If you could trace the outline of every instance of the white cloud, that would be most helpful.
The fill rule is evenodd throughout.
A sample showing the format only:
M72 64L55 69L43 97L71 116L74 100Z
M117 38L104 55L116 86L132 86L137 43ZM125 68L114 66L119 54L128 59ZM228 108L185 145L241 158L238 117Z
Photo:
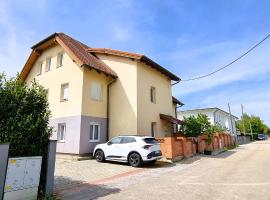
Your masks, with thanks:
M7 1L3 0L4 1L0 1L0 35L1 33L0 44L1 47L0 52L0 71L5 71L8 76L14 76L22 67L29 53L31 44L30 43L32 35L33 37L34 32L25 28L25 27L21 25L19 20L14 16L17 10L28 12L31 8L35 7L36 11L44 11L45 7L45 1L34 1L29 0L25 2L20 1L16 2Z
M218 92L215 94L208 96L206 96L206 98L202 100L201 105L205 106L206 107L212 107L214 106L219 107L223 109L228 110L227 103L230 103L231 107L232 113L238 116L241 116L241 104L243 104L244 108L244 112L247 112L248 114L260 116L269 126L270 124L270 120L269 116L270 108L269 110L270 89L268 88L266 89L252 89L244 91L240 90L236 92L237 91L233 91L227 90Z
M219 107L225 110L228 110L227 103L230 103L233 114L240 116L241 114L241 104L243 104L247 113L259 116L270 126L269 111L270 88L266 85L262 85L256 88L253 84L254 81L263 80L267 80L267 76L270 72L270 59L269 55L270 47L270 40L267 40L266 42L241 60L230 67L210 77L188 82L181 82L174 87L174 94L179 97L183 97L187 96L191 99L194 95L194 99L200 98L196 105L201 108L204 107ZM249 42L255 39L243 39L242 41L217 43L206 47L199 48L195 48L185 52L175 52L171 54L171 58L180 63L184 59L183 63L192 64L179 73L183 79L198 76L209 73L217 68L226 64L241 54L253 45L255 45ZM249 86L243 87L243 85L237 86L238 83L244 84L245 83L251 85ZM187 107L189 107L189 102L185 102ZM228 86L230 83L230 89Z
M114 26L112 30L112 32L113 40L120 41L125 41L130 39L131 37L131 33L129 29L130 28L126 28L119 26Z
M230 67L209 77L193 81L186 82L182 82L175 87L175 92L177 96L186 95L192 93L201 91L230 83L237 81L246 80L250 79L251 80L257 79L265 74L270 71L270 59L269 55L270 47L270 40L265 43L249 55L241 60L234 64ZM181 55L179 59L186 56L191 60L194 65L187 68L182 69L185 76L182 76L183 79L187 78L194 77L206 74L228 63L241 54L250 47L246 45L246 49L240 44L240 48L236 48L236 45L230 42L229 44L224 43L204 48L192 50L184 55ZM178 56L173 53L172 58ZM235 47L232 50L231 46Z

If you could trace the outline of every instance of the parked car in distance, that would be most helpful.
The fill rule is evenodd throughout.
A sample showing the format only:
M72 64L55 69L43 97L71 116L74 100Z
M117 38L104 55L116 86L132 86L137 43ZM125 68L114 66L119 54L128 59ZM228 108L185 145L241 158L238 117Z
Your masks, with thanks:
M268 138L268 136L264 134L258 134L258 140L267 140Z
M138 167L144 162L153 163L158 160L162 158L161 148L155 138L147 136L119 136L113 138L106 143L102 144L98 144L95 148L93 154L95 158L98 162L102 162L106 160L129 163L132 167Z

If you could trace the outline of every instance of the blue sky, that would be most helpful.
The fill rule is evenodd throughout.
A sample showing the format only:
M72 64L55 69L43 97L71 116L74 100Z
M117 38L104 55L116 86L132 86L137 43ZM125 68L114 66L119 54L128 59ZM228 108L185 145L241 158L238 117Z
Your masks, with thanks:
M4 71L10 76L14 76L23 66L30 52L30 47L43 38L55 32L63 32L93 47L108 47L127 51L143 53L184 79L207 73L231 61L264 37L270 33L270 1L242 0L233 0L175 1L169 0L165 1L113 0L94 0L88 1L72 0L68 1L48 0L0 0L0 71ZM182 109L187 109L209 107L218 107L227 110L227 103L231 104L233 114L239 116L241 111L239 104L243 103L246 113L258 115L270 126L270 86L270 39L261 46L242 60L231 67L211 77L195 81L178 83L173 89L174 95L186 104Z

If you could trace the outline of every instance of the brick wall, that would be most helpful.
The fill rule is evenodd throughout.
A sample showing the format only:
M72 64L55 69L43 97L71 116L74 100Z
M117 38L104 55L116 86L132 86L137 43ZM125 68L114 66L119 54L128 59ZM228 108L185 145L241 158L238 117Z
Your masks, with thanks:
M214 136L212 144L208 145L207 142L207 136L203 135L196 138L195 137L173 136L166 137L157 139L160 144L162 153L165 158L167 159L174 160L175 158L179 158L188 157L195 155L197 152L202 153L206 150L217 150L232 145L232 140L233 142L231 135L223 133L215 133Z

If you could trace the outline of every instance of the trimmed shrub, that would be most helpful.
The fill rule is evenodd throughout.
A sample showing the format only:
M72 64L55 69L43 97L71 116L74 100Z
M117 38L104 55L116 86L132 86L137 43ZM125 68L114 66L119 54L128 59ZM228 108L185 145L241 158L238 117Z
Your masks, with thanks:
M49 140L52 130L48 126L50 114L45 89L35 82L28 86L17 76L16 78L7 79L4 74L0 74L0 143L10 143L10 150L9 155L13 157L24 156L43 156L40 183L40 191L42 191L44 186L46 174L46 165L47 151Z

